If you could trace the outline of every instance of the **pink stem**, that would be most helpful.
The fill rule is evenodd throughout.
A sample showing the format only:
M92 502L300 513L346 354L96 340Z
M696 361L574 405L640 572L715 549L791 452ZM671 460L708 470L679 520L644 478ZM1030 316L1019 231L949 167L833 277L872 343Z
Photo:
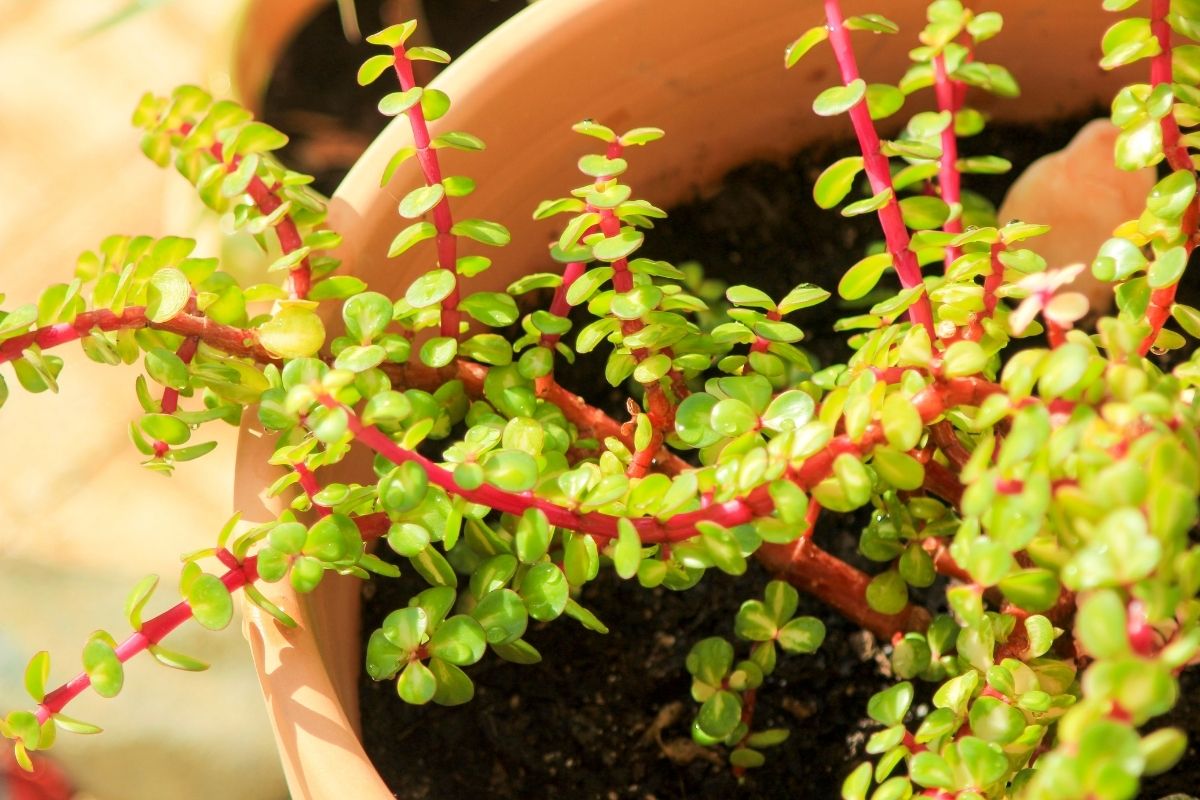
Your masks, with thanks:
M263 216L268 216L282 206L282 201L276 192L266 185L258 176L254 175L247 186L246 190ZM282 253L287 254L297 251L303 245L302 238L294 221L290 215L285 215L273 226ZM289 294L294 299L306 298L311 287L311 264L307 256L289 272ZM219 161L225 160L222 142L214 142L209 148L209 152ZM227 166L227 171L234 171L243 158L239 155L233 158ZM180 135L185 136L195 127L190 123L186 123L180 127Z
M318 402L330 409L342 408L347 418L349 429L357 440L394 463L414 462L421 466L431 482L451 494L505 513L520 514L531 507L541 510L552 525L607 538L617 537L619 517L597 512L580 512L537 497L528 492L510 492L485 484L475 489L465 489L458 485L451 472L416 452L402 448L375 427L366 425L352 412L326 393L318 393ZM730 527L770 514L774 508L767 485L753 490L746 496L674 516L664 522L651 517L630 518L644 543L683 541L696 535L699 522L711 522ZM998 385L976 378L939 380L912 397L913 405L927 424L950 408L959 405L977 405L990 395L1002 391ZM786 476L802 488L810 489L830 474L834 460L839 454L848 453L863 456L886 439L880 423L871 423L857 440L844 434L833 438L823 450L808 458L800 467L789 470Z
M905 289L923 285L922 276L915 255L911 250L908 230L902 218L892 182L888 160L881 151L881 144L864 99L850 109L849 115L864 158L865 171L874 194L891 191L891 197L878 213L888 249L901 284ZM831 43L844 83L848 85L860 78L848 31L844 26L839 0L825 0L824 4ZM927 294L923 293L907 312L910 320L925 327L932 338L936 338L930 301Z
M944 224L943 230L948 233L959 233L963 231L961 215L961 176L957 166L958 155L957 136L955 132L955 118L959 107L957 86L960 82L951 80L947 74L944 55L939 54L934 59L935 90L939 111L950 112L950 122L941 134L942 155L939 164L939 183L942 199L953 209L958 208L957 213ZM945 256L946 269L961 255L961 247L947 246Z
M262 363L279 363L276 359L258 344L256 331L214 323L205 317L183 313L163 322L151 322L146 316L146 308L141 306L125 308L119 315L104 309L79 314L73 322L52 324L0 342L0 364L23 357L22 352L33 345L43 350L81 339L93 330L110 331L125 329L149 328L196 338L231 355L251 358Z
M458 338L461 315L459 308L460 293L457 269L457 238L452 232L453 222L448 196L444 195L433 210L433 220L436 231L436 246L439 266L449 271L455 278L454 288L442 303L440 334L445 337ZM412 132L418 162L422 169L427 185L432 186L442 183L441 167L435 150L430 147L431 139L420 103L415 103L406 112ZM395 56L394 69L402 89L408 91L416 86L412 63L406 56L404 45L400 44L392 48Z
M1152 0L1150 16L1152 32L1160 46L1160 53L1151 58L1151 82L1154 87L1171 83L1173 79L1172 68L1171 31L1167 18L1170 11L1170 0ZM1178 286L1178 282L1153 290L1146 315L1152 329L1140 345L1139 352L1143 355L1147 354L1170 315ZM1188 150L1181 142L1181 133L1172 111L1161 119L1163 152L1172 170L1186 170L1195 172ZM1185 213L1182 225L1186 238L1184 245L1189 256L1194 248L1199 216L1195 199Z
M161 614L145 622L140 629L121 642L116 649L117 658L123 663L161 641L166 636L192 617L193 611L186 601L182 601ZM48 693L37 707L37 717L39 724L44 723L90 686L92 681L86 673L81 672L69 681ZM256 557L250 556L236 568L232 568L221 577L222 584L231 592L257 580Z

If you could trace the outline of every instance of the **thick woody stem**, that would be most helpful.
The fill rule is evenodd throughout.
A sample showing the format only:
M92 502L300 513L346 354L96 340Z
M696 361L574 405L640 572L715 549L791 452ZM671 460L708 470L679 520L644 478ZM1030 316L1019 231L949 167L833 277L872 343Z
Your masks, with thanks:
M116 647L116 656L122 664L157 643L193 616L192 608L184 601L147 621L137 630ZM86 673L80 673L68 682L49 692L38 706L36 713L39 724L44 723L90 686L92 681ZM236 566L229 569L220 579L227 589L232 592L257 580L256 559L252 555Z
M901 284L906 289L921 285L923 281L916 257L910 247L909 231L903 221L893 185L888 160L882 153L880 139L872 121L864 98L848 111L864 160L864 166L873 193L891 192L888 201L878 212L888 249ZM824 4L831 43L844 83L848 85L860 78L848 31L844 26L839 0L825 0ZM933 323L932 308L927 294L923 293L907 312L910 320L925 327L931 338L937 338Z
M454 288L442 302L440 335L458 339L461 319L459 280L457 270L457 236L452 232L453 222L448 196L444 194L433 210L433 222L436 229L436 247L439 266L449 271L454 277ZM412 131L417 160L421 168L428 186L440 185L443 179L440 163L435 150L431 146L431 140L426 119L420 103L415 103L405 112ZM406 55L404 45L394 46L394 71L403 90L408 91L416 86L412 63Z

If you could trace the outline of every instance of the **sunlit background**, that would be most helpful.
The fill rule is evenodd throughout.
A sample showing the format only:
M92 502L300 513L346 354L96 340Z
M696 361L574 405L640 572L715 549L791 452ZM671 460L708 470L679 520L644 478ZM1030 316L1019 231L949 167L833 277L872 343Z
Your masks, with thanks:
M90 632L102 626L121 639L128 631L121 609L127 592L147 572L164 577L151 611L175 601L180 553L209 544L230 512L235 429L209 426L205 433L220 442L215 452L166 478L143 469L125 431L139 411L133 390L135 369L104 367L87 360L77 346L65 346L60 395L28 395L7 375L12 393L0 415L0 511L0 710L29 707L20 683L24 664L40 648L52 652L52 681L62 682L78 671L81 646ZM112 233L163 235L196 224L195 208L178 176L159 169L142 156L129 117L140 95L190 81L228 92L232 36L242 0L180 0L159 4L90 35L82 34L128 5L129 0L0 0L0 235L9 246L0 266L0 288L7 308L36 299L39 288L71 278L76 256ZM218 635L187 627L166 640L171 646L214 664L206 674L185 675L140 658L128 665L125 690L113 701L84 695L68 712L107 729L96 737L62 736L51 755L81 797L120 800L147 798L282 798L286 795L261 700L237 622ZM11 767L5 754L0 774Z

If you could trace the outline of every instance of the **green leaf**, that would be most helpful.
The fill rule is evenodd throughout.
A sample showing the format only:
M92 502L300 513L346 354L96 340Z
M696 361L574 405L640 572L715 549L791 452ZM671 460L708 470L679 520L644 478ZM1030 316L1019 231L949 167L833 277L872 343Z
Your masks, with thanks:
M779 629L777 623L762 601L754 600L744 601L735 618L734 634L745 640L758 642L774 640Z
M93 634L85 646L82 654L83 667L91 682L93 688L101 697L110 698L116 696L123 686L124 676L123 666L116 654L111 638L104 634Z
M818 206L824 209L831 209L843 200L853 188L854 180L863 169L864 159L860 156L841 158L824 170L814 184L813 197Z
M908 595L907 584L897 571L890 570L873 577L866 590L866 597L869 607L884 614L896 614L903 610L908 604Z
M861 79L856 79L847 85L832 87L821 92L813 102L813 111L820 116L832 116L846 112L863 100L866 92L866 83Z
M501 327L510 325L518 319L519 313L516 303L510 295L497 292L477 292L467 297L460 302L459 307L479 322L492 327Z
M900 28L895 22L881 15L873 13L849 17L844 20L844 27L849 30L868 31L876 33L894 34L899 32Z
M372 83L395 63L395 56L391 54L379 54L370 57L361 65L357 73L357 81L360 86L365 86Z
M434 703L445 706L457 706L468 702L474 697L474 685L468 676L458 667L438 658L432 658L429 666L437 681L437 690L433 698Z
M557 618L564 610L569 594L569 585L561 570L552 563L538 563L531 568L522 581L520 591L531 617L538 620L547 621Z
M1127 623L1125 606L1118 594L1111 590L1101 590L1087 595L1081 602L1075 621L1075 633L1087 653L1098 659L1117 658L1128 654L1130 645L1126 631Z
M245 124L235 137L232 143L226 150L226 160L234 153L244 155L252 153L261 153L280 149L290 141L286 135L265 123L255 121Z
M450 131L442 134L433 139L431 145L434 149L445 147L466 151L481 151L486 148L484 141L471 134L460 131Z
M46 689L46 683L49 677L50 657L48 651L40 651L31 658L24 672L24 683L26 690L35 703L41 703L45 697Z
M950 210L947 204L939 198L925 195L918 195L902 198L899 202L900 211L906 226L914 230L924 230L940 228L949 217Z
M502 246L508 244L511 238L509 231L502 224L482 219L465 219L455 223L451 229L451 233L469 238L480 243L493 246Z
M211 630L220 630L225 628L233 617L233 602L229 591L219 578L210 574L202 574L193 581L186 594L185 598L191 608L194 617L200 625Z
M366 37L366 41L372 44L383 45L394 48L404 44L417 28L417 21L409 20L402 23L394 24L376 33Z
M173 268L164 268L154 273L150 278L147 288L147 317L153 322L164 322L173 318L186 307L191 291L191 286L182 272Z
M397 683L397 692L404 701L413 705L423 705L433 699L437 689L437 681L432 671L420 661L410 661L401 673Z
M422 216L440 203L445 196L445 189L441 183L419 187L409 192L400 202L398 209L400 216L409 219L415 219Z
M444 51L435 47L423 46L418 46L407 49L406 54L410 60L420 60L443 64L450 64L450 56Z
M533 488L538 478L538 469L536 460L529 454L515 450L500 450L491 452L483 463L486 481L507 492L522 492Z
M1034 612L1046 611L1054 606L1059 594L1059 583L1053 571L1039 568L1031 568L1017 571L1000 580L997 585L1000 590L1008 600L1025 611Z
M892 726L902 724L914 697L913 685L909 681L904 681L873 695L868 702L867 710L870 717L881 724L887 726Z
M203 662L185 655L169 650L159 645L149 645L148 650L157 662L165 666L183 671L198 672L207 670L210 666Z
M826 631L824 623L817 618L805 616L796 618L788 622L779 630L776 639L781 647L786 651L790 653L804 654L816 652L824 640Z
M1010 743L1017 739L1025 729L1026 721L1023 713L1003 700L989 696L976 698L971 707L969 718L972 733L985 741L994 742L1002 745Z
M448 269L434 269L420 276L411 284L405 294L405 300L415 308L423 308L435 305L439 303L451 294L458 283L455 274Z
M528 612L519 595L511 589L504 588L487 593L471 613L483 628L488 643L494 645L513 644L525 633L528 622Z
M314 355L319 351L325 340L325 330L322 322L311 307L317 304L300 301L285 301L277 313L259 328L259 343L273 355L282 358L303 358Z
M866 99L870 116L874 120L886 119L894 114L902 108L905 101L905 94L897 88L888 84L869 84L866 93Z
M612 556L615 570L621 578L627 580L637 575L642 556L642 551L640 538L633 524L625 518L619 518L618 523L618 536L613 548Z
M641 232L631 227L623 227L617 235L604 238L595 244L592 249L593 256L598 260L608 262L613 262L627 257L639 247L642 243L644 236Z
M785 52L785 68L792 68L806 54L815 46L828 38L829 32L827 26L816 26L809 29L796 40L789 44Z
M854 300L862 298L873 289L887 269L892 266L892 258L889 252L881 252L866 257L847 270L838 285L838 294L848 300Z
M142 623L141 615L144 608L158 584L158 577L154 575L148 575L138 582L127 597L124 609L124 614L133 630L140 631Z
M437 230L432 222L422 221L413 224L402 230L393 240L389 248L388 258L399 256L418 243L436 236Z
M145 366L147 374L159 384L178 390L187 389L190 377L187 365L173 352L165 348L157 347L147 351L145 358Z
M100 727L68 716L60 713L55 713L51 717L58 726L72 733L83 735L91 735L103 732Z
M478 662L486 651L487 641L485 631L478 621L467 615L457 615L444 621L433 634L428 644L428 649L430 654L451 664L462 666Z
M378 102L378 111L385 116L395 116L405 113L419 103L424 91L422 87L413 87L407 90L389 93Z
M704 733L716 739L722 739L729 735L739 723L742 711L741 699L733 692L721 690L715 693L704 701L696 721Z

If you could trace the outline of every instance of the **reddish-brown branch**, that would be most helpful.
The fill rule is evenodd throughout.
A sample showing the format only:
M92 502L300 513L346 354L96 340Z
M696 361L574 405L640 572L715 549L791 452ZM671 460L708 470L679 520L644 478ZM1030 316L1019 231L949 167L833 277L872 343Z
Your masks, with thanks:
M864 98L848 111L864 160L864 166L873 193L891 192L889 200L878 212L888 249L901 284L905 289L922 285L923 280L915 254L911 249L909 233L901 215L892 180L888 158L882 154L880 139L872 121ZM845 85L861 79L848 32L844 25L839 0L825 0L824 4L830 41ZM931 304L927 294L923 292L907 311L910 320L925 327L931 338L936 338Z
M164 612L144 622L140 629L129 636L115 648L117 657L122 664L160 641L193 616L192 609L186 601L182 601ZM69 681L46 694L36 711L39 724L44 723L90 686L92 681L86 673L81 672ZM227 589L232 592L257 580L256 559L252 555L235 567L230 568L220 579Z
M925 465L925 475L924 488L956 507L960 506L964 488L957 475L944 465L934 460L929 460Z
M0 342L0 364L23 357L21 352L34 345L43 350L86 337L93 330L108 332L126 329L148 328L194 338L214 348L234 356L250 358L261 363L279 363L277 359L259 345L256 331L216 323L206 317L183 312L164 322L152 322L147 318L145 307L127 307L119 315L105 309L81 313L72 322L52 324Z
M943 420L929 427L930 438L946 456L958 471L962 470L972 455L960 441L951 423L947 420Z
M928 612L919 606L910 605L897 614L888 615L872 610L866 602L866 590L871 578L820 548L806 536L789 545L763 544L756 553L759 560L773 573L803 591L816 597L831 606L848 619L879 637L889 641L894 633L926 629L930 620Z

